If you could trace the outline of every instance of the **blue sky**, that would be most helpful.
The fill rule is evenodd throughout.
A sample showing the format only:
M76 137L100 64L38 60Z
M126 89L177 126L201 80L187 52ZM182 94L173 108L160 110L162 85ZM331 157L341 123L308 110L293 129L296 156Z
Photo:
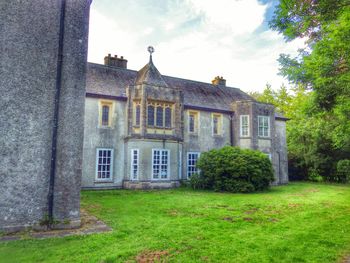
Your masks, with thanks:
M128 61L128 68L137 70L143 67L148 61L147 46L151 45L155 47L154 60L155 64L162 74L206 82L210 82L217 75L222 76L226 79L228 86L237 87L245 91L261 91L268 81L275 89L287 81L278 76L278 64L276 60L280 53L296 54L297 49L305 45L302 40L285 43L282 36L268 28L268 22L272 15L277 1L257 0L132 0L125 1L111 0L94 0L91 6L88 61L92 62L103 63L103 57L109 53L113 55L124 56Z

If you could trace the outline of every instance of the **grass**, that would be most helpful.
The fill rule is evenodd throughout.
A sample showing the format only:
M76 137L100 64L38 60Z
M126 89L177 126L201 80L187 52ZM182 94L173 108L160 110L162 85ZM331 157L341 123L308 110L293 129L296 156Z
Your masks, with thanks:
M82 207L107 223L114 230L109 233L40 240L23 240L0 243L0 262L131 262L157 259L162 262L339 262L343 256L350 252L350 186L303 183L292 183L288 186L274 187L266 193L248 194L235 194L194 191L184 188L158 191L130 191L126 190L104 191L82 191Z

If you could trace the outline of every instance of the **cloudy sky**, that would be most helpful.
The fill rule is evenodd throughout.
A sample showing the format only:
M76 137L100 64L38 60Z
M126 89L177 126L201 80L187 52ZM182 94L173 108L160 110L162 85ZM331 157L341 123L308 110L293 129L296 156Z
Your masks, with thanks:
M137 70L143 67L148 61L147 46L152 45L155 49L153 60L158 69L162 74L206 82L210 82L217 75L223 76L227 81L228 86L237 87L245 91L260 91L264 88L266 83L272 84L273 88L277 88L283 83L288 84L278 73L279 64L276 60L280 53L296 54L297 49L303 46L303 40L285 43L282 36L268 28L268 22L273 13L277 0L133 0L94 0L91 5L88 61L98 63L103 63L103 57L109 53L113 55L124 56L128 61L128 68Z

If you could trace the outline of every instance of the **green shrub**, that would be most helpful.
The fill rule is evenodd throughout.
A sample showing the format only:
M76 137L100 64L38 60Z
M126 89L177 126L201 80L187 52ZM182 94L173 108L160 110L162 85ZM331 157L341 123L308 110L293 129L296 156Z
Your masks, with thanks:
M346 159L345 160L341 160L337 162L336 171L338 181L342 183L346 183L350 182L350 160Z
M310 168L308 171L308 178L310 181L317 182L321 182L323 181L323 177L320 174L318 170L319 169Z
M200 175L197 173L193 174L192 174L190 178L190 186L194 189L202 189L203 187L203 185Z
M267 189L273 180L273 172L272 165L268 157L259 151L243 149L236 147L227 146L220 149L214 149L208 152L202 153L197 163L197 167L201 170L200 174L191 177L191 186L195 189L201 188L204 189L211 189L217 191L242 192L248 192L261 191Z

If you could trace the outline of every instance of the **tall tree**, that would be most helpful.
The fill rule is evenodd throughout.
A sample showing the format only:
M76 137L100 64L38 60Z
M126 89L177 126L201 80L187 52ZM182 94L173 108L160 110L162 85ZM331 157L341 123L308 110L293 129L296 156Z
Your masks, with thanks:
M350 152L350 15L350 0L281 0L270 23L272 28L282 33L287 41L297 38L305 38L308 47L299 51L299 55L293 58L288 55L282 54L279 59L281 67L280 73L298 88L302 87L312 91L307 96L307 101L302 102L302 111L292 106L288 108L290 116L299 122L291 121L288 128L289 136L289 150L298 160L298 164L302 165L307 168L309 174L319 174L332 180L336 162L342 159L349 158ZM297 103L298 91L290 104ZM281 100L277 104L281 107Z

